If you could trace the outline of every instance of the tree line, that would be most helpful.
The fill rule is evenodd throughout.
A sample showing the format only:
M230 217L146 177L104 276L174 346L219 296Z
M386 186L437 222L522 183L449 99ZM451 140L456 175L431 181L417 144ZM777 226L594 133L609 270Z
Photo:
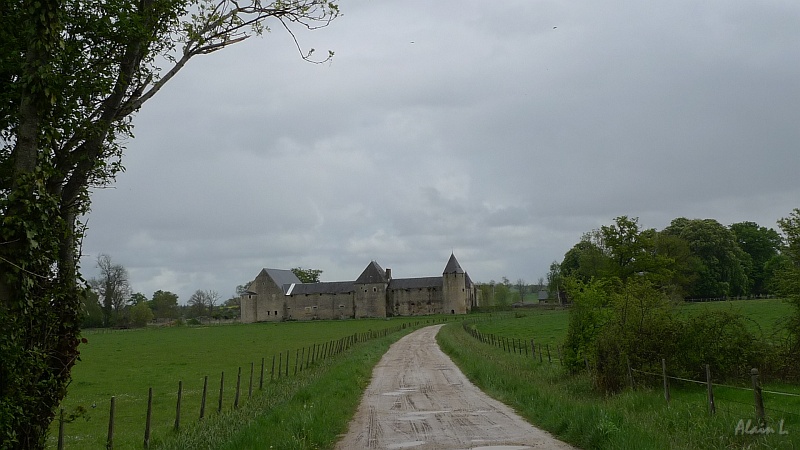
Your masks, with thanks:
M552 263L548 279L553 289L564 290L564 279L571 277L586 281L595 278L617 277L624 280L633 275L645 278L675 299L702 298L757 297L776 294L779 289L780 273L791 264L786 238L773 229L764 227L752 222L739 222L726 227L713 219L697 219L675 218L665 230L642 229L637 218L616 217L613 223L588 232L566 253L562 262Z
M775 377L790 380L800 379L800 209L794 209L788 217L777 220L781 233L747 221L726 227L713 220L675 219L664 231L641 230L636 219L620 216L611 224L585 234L581 241L568 251L562 263L554 263L549 277L572 303L564 355L566 367L576 372L591 365L596 386L607 391L617 391L625 384L626 366L657 370L662 359L681 376L701 378L704 365L708 364L717 378L743 376L753 367L759 367ZM784 333L773 336L760 335L748 326L747 318L734 311L705 311L691 317L676 313L675 306L686 297L758 296L773 293L793 305L793 313L782 325Z
M88 280L82 301L82 328L118 327L143 327L154 320L179 323L201 319L237 319L240 315L238 294L222 302L218 291L197 289L185 304L180 304L178 295L169 291L157 290L149 298L140 292L135 292L131 289L128 271L123 265L113 262L108 254L100 254L97 260L99 275Z
M185 304L180 304L178 295L170 291L158 290L149 298L140 292L133 292L127 269L121 264L113 262L108 254L100 254L97 259L98 276L87 281L87 288L84 292L81 304L81 320L82 328L91 328L116 327L120 328L143 327L153 321L181 324L185 322L193 323L202 320L234 320L240 318L240 296L249 288L250 282L236 286L235 294L223 302L218 291L198 289L193 293ZM315 283L320 281L322 270L296 267L290 270L304 283Z

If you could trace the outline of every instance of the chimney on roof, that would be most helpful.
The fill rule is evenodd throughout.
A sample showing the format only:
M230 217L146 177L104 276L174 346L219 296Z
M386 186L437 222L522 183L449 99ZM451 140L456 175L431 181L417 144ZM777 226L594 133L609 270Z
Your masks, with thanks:
M386 268L385 270L386 278L389 280L391 280L391 270L390 268Z

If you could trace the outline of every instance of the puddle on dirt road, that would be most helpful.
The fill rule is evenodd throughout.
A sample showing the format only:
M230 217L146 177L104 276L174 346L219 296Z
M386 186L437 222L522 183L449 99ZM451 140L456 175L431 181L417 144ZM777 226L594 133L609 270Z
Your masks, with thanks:
M412 392L416 392L420 391L416 388L401 388L397 391L385 392L380 395L389 396L398 396L407 394Z

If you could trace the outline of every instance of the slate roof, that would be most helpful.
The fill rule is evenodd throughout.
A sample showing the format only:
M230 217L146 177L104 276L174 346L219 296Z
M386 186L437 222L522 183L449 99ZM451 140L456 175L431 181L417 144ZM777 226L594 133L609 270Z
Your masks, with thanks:
M354 292L355 288L353 282L320 282L316 283L305 283L295 284L291 289L291 295L312 294L345 294Z
M441 288L443 285L442 277L423 277L421 278L392 279L389 284L388 288L393 290L406 289L413 289L437 287Z
M385 272L377 262L372 261L365 269L355 282L355 284L388 283L388 278L386 276Z
M442 274L458 273L456 274L465 273L458 262L453 253L452 252L450 258Z
M281 287L284 293L286 293L290 285L297 283L297 284L301 283L294 273L290 270L282 269L274 269L264 268L263 270L277 285Z

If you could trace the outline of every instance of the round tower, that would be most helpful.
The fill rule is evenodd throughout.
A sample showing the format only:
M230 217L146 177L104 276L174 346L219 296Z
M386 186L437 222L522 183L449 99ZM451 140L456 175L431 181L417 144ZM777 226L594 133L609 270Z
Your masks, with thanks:
M443 309L445 314L465 314L468 312L466 275L452 252L450 258L443 272Z

